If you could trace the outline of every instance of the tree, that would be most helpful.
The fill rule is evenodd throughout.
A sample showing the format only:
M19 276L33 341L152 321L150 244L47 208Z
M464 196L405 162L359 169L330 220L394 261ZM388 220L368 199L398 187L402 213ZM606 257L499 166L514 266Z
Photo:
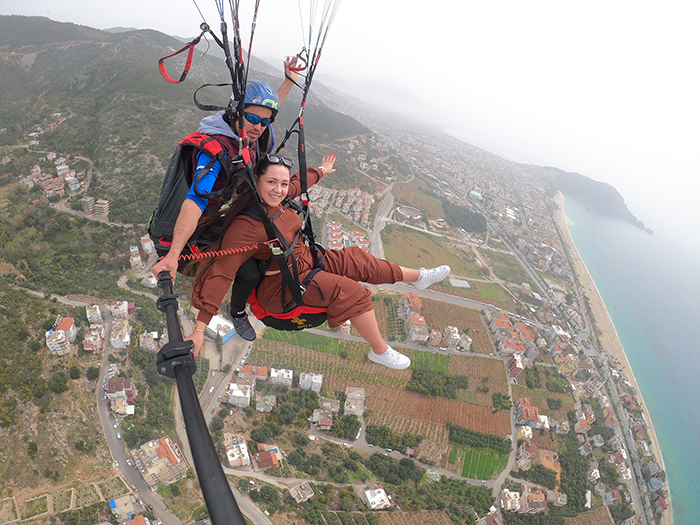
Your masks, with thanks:
M279 494L276 490L271 487L265 485L260 488L260 496L262 500L271 503L277 502L279 499Z
M87 371L86 376L88 380L93 381L97 380L99 377L100 372L99 368L95 367L89 367Z
M72 365L70 368L69 374L71 379L74 380L80 379L80 370L76 365Z
M56 394L60 394L68 390L67 382L68 378L65 372L60 371L54 374L50 379L48 383L49 388Z

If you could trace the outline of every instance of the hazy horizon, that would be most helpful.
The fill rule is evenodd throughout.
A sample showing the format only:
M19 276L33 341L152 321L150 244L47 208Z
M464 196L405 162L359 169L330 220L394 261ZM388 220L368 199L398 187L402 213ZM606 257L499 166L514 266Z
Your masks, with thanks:
M700 34L696 31L690 5L645 6L627 0L613 4L596 1L580 5L566 5L549 0L531 6L510 0L496 4L466 3L423 6L417 2L390 0L381 3L359 0L341 4L317 71L350 82L370 82L380 77L394 79L404 94L411 92L429 109L423 116L442 129L460 130L473 144L517 162L553 166L611 184L622 194L631 212L652 229L682 239L700 218L700 207L694 204L700 171L694 153L700 138L696 123L700 118L700 77L694 70L694 53L700 46ZM120 2L68 0L59 3L43 0L23 4L0 0L0 14L34 15L104 29L119 27L150 28L187 38L197 36L202 19L193 1ZM293 1L265 0L261 1L252 53L262 57L282 57L298 53L303 42L299 8ZM199 1L198 5L211 27L219 28L214 1ZM241 5L242 35L247 42L252 14Z

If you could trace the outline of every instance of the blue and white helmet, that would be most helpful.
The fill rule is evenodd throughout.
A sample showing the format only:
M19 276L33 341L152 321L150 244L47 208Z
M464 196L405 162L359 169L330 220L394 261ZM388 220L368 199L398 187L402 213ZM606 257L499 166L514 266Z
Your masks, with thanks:
M245 106L254 105L266 107L272 110L272 116L273 120L279 110L279 98L276 90L274 89L266 82L253 80L248 82L246 86L245 101Z

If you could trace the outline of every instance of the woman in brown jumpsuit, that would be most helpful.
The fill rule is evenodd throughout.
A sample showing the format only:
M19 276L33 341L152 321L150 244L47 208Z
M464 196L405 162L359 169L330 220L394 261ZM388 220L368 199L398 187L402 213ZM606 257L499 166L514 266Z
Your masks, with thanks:
M372 347L368 355L370 360L391 368L402 369L410 366L410 359L387 345L379 332L370 294L358 281L377 284L411 281L421 290L445 278L450 272L448 265L432 269L410 269L376 258L355 246L341 250L327 250L322 270L314 276L304 295L304 303L310 306L326 307L329 326L336 327L349 319L360 334ZM207 259L200 266L193 283L192 304L199 309L195 330L188 339L193 340L197 354L202 344L204 330L217 311L240 266L251 257L266 262L271 256L269 246L257 244L268 239L262 222L246 215L240 215L233 205L220 246L220 250L257 246L248 251ZM291 209L283 209L282 202L287 195L292 199L300 194L300 183L298 173L290 177L291 160L269 154L258 163L255 174L259 193L269 215L274 218L274 224L290 244L302 226L301 218ZM272 263L256 292L257 298L262 307L273 313L283 313L281 294L283 280L276 263ZM313 269L313 255L310 248L302 242L297 242L294 248L300 281ZM323 175L337 171L333 167L336 158L334 154L325 155L320 169L309 168L307 172L308 186L315 184Z

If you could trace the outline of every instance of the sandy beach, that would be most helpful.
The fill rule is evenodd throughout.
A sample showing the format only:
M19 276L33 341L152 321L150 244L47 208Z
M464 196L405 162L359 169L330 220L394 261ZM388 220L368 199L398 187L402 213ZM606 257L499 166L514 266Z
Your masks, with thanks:
M565 197L559 192L555 198L557 209L555 213L555 218L568 252L575 278L588 298L596 326L600 331L599 340L601 344L608 353L616 362L616 366L639 394L639 398L648 424L648 431L651 442L650 448L656 459L665 471L663 458L653 426L652 420L644 402L642 393L637 384L634 375L607 309L584 262L579 255L568 230L564 208ZM672 508L667 484L664 485L669 496L669 509L662 514L661 525L673 525Z

